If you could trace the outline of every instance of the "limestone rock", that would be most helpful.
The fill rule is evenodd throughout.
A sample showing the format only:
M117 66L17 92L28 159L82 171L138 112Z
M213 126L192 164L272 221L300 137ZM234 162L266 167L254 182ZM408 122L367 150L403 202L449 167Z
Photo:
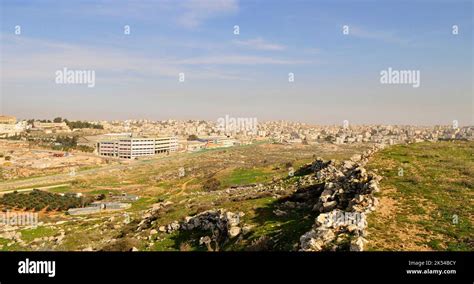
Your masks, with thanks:
M358 237L358 238L352 241L351 242L350 247L350 251L363 251L364 249L364 247L367 242L367 240L362 237Z
M229 235L231 238L235 237L240 234L241 230L241 228L236 226L231 227L228 231Z

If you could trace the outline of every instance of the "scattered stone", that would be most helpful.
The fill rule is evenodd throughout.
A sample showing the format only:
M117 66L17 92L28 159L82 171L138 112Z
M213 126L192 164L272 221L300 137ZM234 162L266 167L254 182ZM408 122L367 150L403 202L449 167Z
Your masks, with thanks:
M282 211L282 210L277 209L272 212L275 214L275 215L281 217L279 216L283 216L287 215L287 212L286 211Z
M354 162L357 162L361 160L362 158L362 156L360 154L356 154L352 156L350 160Z
M253 228L255 226L251 225L246 225L242 227L242 233L245 234L249 233Z
M327 201L329 202L324 202L323 205L322 210L323 208L323 212L327 212L332 210L337 206L337 202L335 201Z
M352 241L351 242L350 247L350 251L363 251L364 249L364 247L367 242L367 240L362 237L358 237L358 238Z

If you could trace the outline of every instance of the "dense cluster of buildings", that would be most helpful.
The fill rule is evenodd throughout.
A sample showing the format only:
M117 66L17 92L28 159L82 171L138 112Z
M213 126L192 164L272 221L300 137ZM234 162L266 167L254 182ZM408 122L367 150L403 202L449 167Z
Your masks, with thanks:
M67 133L71 132L71 130L68 125L64 122L48 122L34 121L32 124L31 128L28 128L32 131L41 131L47 134L54 133Z
M185 121L171 120L156 121L146 120L127 120L125 121L105 121L95 122L102 124L107 132L128 132L161 135L170 135L178 137L186 137L190 135L195 135L199 137L230 137L238 142L259 139L271 139L277 142L287 143L318 142L329 142L338 144L364 142L391 143L414 142L424 140L433 141L447 139L473 139L473 126L455 127L451 125L435 126L385 125L343 125L329 125L321 126L295 122L283 121L275 121L259 122L256 131L234 131L230 133L221 130L216 121L190 120Z
M388 144L409 143L425 141L451 140L455 139L460 140L474 140L474 126L459 127L447 126L433 126L429 127L425 126L395 125L339 125L319 126L309 125L302 123L296 123L281 121L279 122L271 122L259 124L259 128L258 135L263 135L281 143L318 143L327 142L337 144L364 143L381 143Z
M17 121L16 117L12 116L0 115L0 138L6 138L19 135L26 131L26 130L40 132L47 134L54 133L68 133L72 131L65 122L61 122L57 123L53 122L48 122L34 121L28 124L28 121L24 120Z
M21 121L17 122L17 120L14 116L10 116L0 115L0 138L5 138L18 135L25 131L27 127L27 125L26 121Z
M77 144L94 148L96 153L101 156L131 159L163 153L180 152L193 152L206 149L221 148L250 144L262 140L286 144L304 144L327 143L341 144L360 143L379 143L390 144L459 139L474 140L474 126L459 127L455 125L435 126L430 127L402 125L350 125L346 122L339 125L331 125L321 126L302 123L283 121L271 121L255 123L254 129L234 129L229 132L227 127L223 128L218 121L190 120L181 121L177 120L164 120L160 121L144 120L104 121L90 121L95 125L99 124L103 126L104 130L98 130L92 134L80 135ZM24 121L17 122L15 118L10 116L0 116L0 137L6 137L18 134L24 131L49 134L74 132L63 122L58 123L34 121L28 124Z

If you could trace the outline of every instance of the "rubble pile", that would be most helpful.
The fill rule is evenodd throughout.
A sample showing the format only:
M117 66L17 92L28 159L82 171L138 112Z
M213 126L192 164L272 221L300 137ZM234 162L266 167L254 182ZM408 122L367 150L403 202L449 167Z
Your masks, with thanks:
M185 220L181 222L175 221L165 226L162 226L158 229L163 232L171 233L178 230L191 230L195 229L204 230L212 230L210 231L219 230L222 234L226 234L231 237L235 237L240 233L241 229L239 226L240 218L244 216L244 212L235 213L221 209L215 210L208 210L200 213L194 216L188 216L183 219Z
M141 231L145 229L147 229L151 227L155 224L155 220L158 219L159 215L164 211L171 205L174 203L170 201L164 201L166 202L161 202L153 204L152 208L147 210L144 214L143 213L142 219L138 225L136 231Z
M160 226L159 231L168 233L172 233L179 230L196 230L209 231L211 235L207 235L200 238L199 244L207 246L208 250L216 251L219 250L219 246L227 241L228 239L237 237L242 231L241 221L240 218L244 216L243 212L234 213L223 209L219 209L215 210L210 210L202 212L194 216L186 216L182 222L175 221L165 226ZM213 242L214 247L210 246Z

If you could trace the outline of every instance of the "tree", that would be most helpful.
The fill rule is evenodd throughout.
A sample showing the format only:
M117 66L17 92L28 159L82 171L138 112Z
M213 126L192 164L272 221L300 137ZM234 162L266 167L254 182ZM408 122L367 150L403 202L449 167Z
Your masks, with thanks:
M189 141L195 141L199 139L195 134L191 134L193 135L189 135L187 139Z
M72 129L88 128L97 129L103 129L103 125L90 123L86 121L69 121L66 119L63 121Z
M63 121L61 117L57 117L55 118L54 118L53 122L56 123L61 123Z

